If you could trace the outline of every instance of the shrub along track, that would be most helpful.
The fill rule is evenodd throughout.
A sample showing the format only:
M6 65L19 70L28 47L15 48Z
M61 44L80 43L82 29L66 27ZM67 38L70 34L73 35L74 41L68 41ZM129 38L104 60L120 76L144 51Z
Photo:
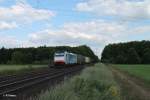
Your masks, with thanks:
M109 65L109 66L113 73L116 80L120 86L122 95L122 99L125 100L150 100L150 89L144 86L144 82L143 82L140 80L136 78L131 76L127 73L123 71L122 71L119 69L113 66Z
M9 78L6 78L6 80L0 81L0 96L3 98L7 96L13 96L17 95L20 91L25 91L23 90L29 87L33 87L31 86L36 85L45 81L52 80L54 80L60 77L68 75L73 73L76 72L81 71L79 70L83 69L83 66L76 66L67 68L56 69L52 68L36 73L36 72L24 75L21 77L22 76L16 77L18 76L12 76L12 79L10 75Z

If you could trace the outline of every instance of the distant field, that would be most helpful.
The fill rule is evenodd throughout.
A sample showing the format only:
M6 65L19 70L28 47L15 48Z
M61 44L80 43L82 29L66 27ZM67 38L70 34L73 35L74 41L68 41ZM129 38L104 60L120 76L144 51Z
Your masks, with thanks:
M126 71L130 74L140 78L144 80L149 83L150 83L150 65L112 65L115 66L120 69L124 71Z
M30 68L37 68L42 67L47 65L0 65L0 72L6 71L9 70L18 70Z

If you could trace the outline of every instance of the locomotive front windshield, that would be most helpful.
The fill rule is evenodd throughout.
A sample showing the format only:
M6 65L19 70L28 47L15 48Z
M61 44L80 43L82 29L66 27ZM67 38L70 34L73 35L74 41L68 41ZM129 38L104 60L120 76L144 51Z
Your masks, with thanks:
M64 53L55 53L55 57L63 57L64 55Z
M55 57L63 57L65 55L55 55Z

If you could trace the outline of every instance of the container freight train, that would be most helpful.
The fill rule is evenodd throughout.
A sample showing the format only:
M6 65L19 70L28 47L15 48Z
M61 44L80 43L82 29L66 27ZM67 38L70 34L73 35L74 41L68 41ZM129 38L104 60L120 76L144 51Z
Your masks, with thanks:
M70 53L66 51L64 52L56 52L54 55L54 65L57 66L63 65L61 66L66 65L72 65L81 64L90 63L90 58L88 57L83 56L78 54L72 53Z

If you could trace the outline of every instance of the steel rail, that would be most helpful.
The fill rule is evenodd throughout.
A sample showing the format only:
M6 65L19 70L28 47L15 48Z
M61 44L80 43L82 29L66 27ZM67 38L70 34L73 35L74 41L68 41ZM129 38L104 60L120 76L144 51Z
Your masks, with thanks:
M20 77L21 77L28 74L37 73L39 71L43 70L43 71L48 69L50 67L45 67L45 69L35 70L27 72L22 73L24 74L18 75L19 74L8 75L0 76L0 81L9 80L13 78Z
M1 92L0 90L0 96L2 96L9 93L14 92L18 90L20 90L24 88L29 87L36 84L40 83L44 81L54 79L68 74L79 71L80 70L82 69L80 68L68 68L70 69L57 70L56 72L47 74L45 75L35 77L28 79L22 80L8 84L1 86L0 87Z
M15 77L1 81L0 82L0 86L4 84L10 83L21 79L30 78L31 76L35 76L40 75L46 73L50 73L54 71L54 69L50 69L52 70L47 70L43 72L39 72L38 74L38 72L32 73L32 72L28 74L24 75L23 74L21 78L21 76L17 77L17 76L14 78Z

